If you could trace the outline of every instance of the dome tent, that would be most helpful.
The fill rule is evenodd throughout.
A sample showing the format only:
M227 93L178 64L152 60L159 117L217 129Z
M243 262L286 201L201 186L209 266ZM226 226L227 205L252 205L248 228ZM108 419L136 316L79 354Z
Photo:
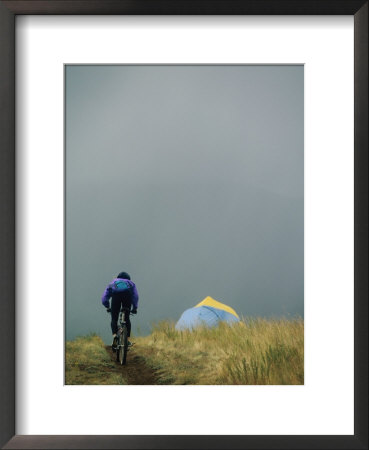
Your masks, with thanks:
M204 325L210 327L216 326L221 321L232 323L240 321L239 317L235 311L230 307L213 299L214 298L208 296L202 301L194 307L184 311L177 323L175 327L178 331L189 329L193 329L199 326Z

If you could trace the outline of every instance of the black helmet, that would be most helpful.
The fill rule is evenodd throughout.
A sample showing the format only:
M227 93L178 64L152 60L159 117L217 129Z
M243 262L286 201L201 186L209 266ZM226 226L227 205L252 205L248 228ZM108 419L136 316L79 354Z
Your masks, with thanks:
M118 278L122 279L126 279L130 280L131 279L129 274L125 272L120 272L117 277Z

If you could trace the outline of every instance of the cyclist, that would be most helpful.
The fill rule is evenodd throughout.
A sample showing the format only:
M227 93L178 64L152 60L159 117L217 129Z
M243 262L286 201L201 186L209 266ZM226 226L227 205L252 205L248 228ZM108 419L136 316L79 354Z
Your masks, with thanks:
M109 283L104 292L101 300L103 305L111 315L111 327L113 336L112 349L115 350L117 343L117 335L118 327L117 323L121 306L130 309L132 314L137 314L138 302L138 292L135 283L132 282L129 274L125 272L120 272L116 278L115 278ZM125 319L127 326L128 337L130 337L131 325L129 314L129 310L125 312ZM111 297L111 307L109 304L109 300ZM132 345L130 341L128 341L128 346Z

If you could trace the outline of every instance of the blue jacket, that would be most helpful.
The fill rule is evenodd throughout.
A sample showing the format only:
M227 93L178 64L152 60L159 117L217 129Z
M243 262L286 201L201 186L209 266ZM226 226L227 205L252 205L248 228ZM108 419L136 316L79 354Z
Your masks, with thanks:
M109 307L109 300L114 294L118 294L114 282L122 279L114 278L108 285L105 290L101 299L103 305L107 308ZM130 280L125 279L124 281L129 284L131 288L128 292L131 297L131 301L134 308L137 309L138 307L138 301L139 299L137 289L135 284Z

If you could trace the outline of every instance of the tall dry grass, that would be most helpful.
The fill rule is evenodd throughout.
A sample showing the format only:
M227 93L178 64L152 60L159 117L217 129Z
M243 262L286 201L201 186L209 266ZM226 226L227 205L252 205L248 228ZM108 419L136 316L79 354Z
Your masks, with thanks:
M121 373L117 372L116 365L112 362L110 357L105 348L104 343L100 337L95 334L76 338L75 340L66 342L65 357L65 384L70 385L104 385L119 384L117 385L127 384Z
M279 385L298 385L304 383L304 325L302 319L286 320L245 319L233 325L222 323L217 327L213 328L201 327L191 331L176 331L173 323L166 321L161 322L155 325L151 335L136 339L137 345L137 351L140 349L148 364L159 372L161 384L199 384L203 385L214 384Z

